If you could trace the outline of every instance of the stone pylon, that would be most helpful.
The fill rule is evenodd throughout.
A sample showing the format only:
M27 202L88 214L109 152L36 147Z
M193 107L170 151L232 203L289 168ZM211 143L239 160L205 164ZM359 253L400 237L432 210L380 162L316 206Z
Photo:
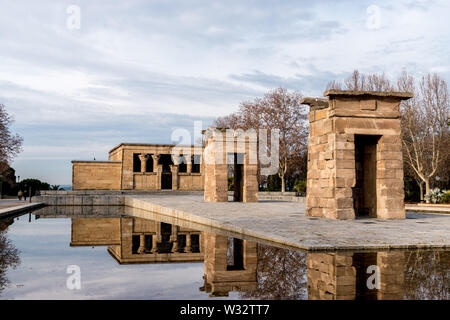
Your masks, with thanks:
M353 219L358 216L365 216L386 219L405 219L403 181L403 168L399 106L401 101L412 97L411 93L331 90L323 94L329 99L305 98L301 102L310 106L309 119L310 124L308 154L306 215L334 219Z
M226 128L219 128L211 127L203 131L205 138L204 160L205 166L204 200L208 202L228 202L228 179L230 168L233 173L234 181L234 200L244 202L258 202L257 159L257 137L256 132L247 133L241 130L234 130Z

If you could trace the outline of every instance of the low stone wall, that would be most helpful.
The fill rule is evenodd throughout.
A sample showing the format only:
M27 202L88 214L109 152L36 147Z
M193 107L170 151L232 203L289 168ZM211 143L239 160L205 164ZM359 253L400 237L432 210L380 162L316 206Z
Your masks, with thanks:
M6 208L0 209L0 218L3 218L16 215L26 213L24 212L29 212L41 207L45 205L42 203L25 203L15 206L8 207Z
M124 205L124 195L108 195L104 194L94 195L87 195L89 194L79 195L66 194L64 195L46 195L36 196L32 198L32 202L39 202L44 203L51 206L101 206L105 205L110 206L120 206Z
M125 205L124 196L131 195L159 195L163 194L172 195L203 195L203 191L185 191L163 190L147 191L141 190L73 190L71 191L41 191L40 196L32 197L32 202L38 203L37 202L52 206L121 206ZM259 192L258 199L264 201L284 201L304 203L306 198L297 196L295 192ZM232 196L233 192L229 192L229 196Z
M305 197L303 196L297 196L297 192L259 192L258 195L258 199L260 200L273 201L286 201L304 203L305 201Z
M65 218L84 217L119 217L123 215L125 210L125 206L107 206L103 205L99 206L50 206L48 205L41 208L34 212L34 214L38 215L42 218L60 218L67 217Z
M143 191L105 190L74 190L72 191L41 191L40 196L32 197L32 201L35 202L43 203L50 206L121 206L125 205L124 196L129 195L140 195L163 194L202 194L202 191L163 191L165 190L157 191Z
M159 194L170 194L174 193L181 194L203 194L203 191L185 191L163 190L71 190L67 191L61 190L56 191L48 190L43 191L39 191L41 196L49 196L72 195L136 195Z

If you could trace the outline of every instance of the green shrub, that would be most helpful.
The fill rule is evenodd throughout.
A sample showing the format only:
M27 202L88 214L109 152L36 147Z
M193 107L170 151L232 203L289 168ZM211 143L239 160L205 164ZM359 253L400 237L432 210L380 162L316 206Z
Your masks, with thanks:
M306 180L296 180L295 182L295 186L294 188L296 192L298 192L302 193L306 192Z
M267 187L267 191L281 191L281 180L277 173L274 175L270 175L268 178Z
M450 204L450 191L448 191L442 195L440 199L439 203L446 204Z
M234 177L228 177L228 191L233 191L234 189Z

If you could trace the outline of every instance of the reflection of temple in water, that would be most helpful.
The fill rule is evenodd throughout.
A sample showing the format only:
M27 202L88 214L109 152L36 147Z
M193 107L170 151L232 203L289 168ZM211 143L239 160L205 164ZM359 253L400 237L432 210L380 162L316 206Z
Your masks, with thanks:
M308 299L315 300L343 299L347 300L360 299L394 300L403 298L404 286L405 254L400 251L394 251L390 252L368 252L362 253L346 252L324 253L307 253L308 279ZM377 266L379 269L379 288L369 288L367 281L375 273L369 266ZM369 282L374 283L371 278Z
M108 251L120 264L139 263L188 262L204 261L204 278L205 284L200 290L208 292L212 296L227 296L230 291L251 291L256 288L257 260L257 244L254 242L212 234L153 220L129 217L121 217L119 218L72 218L71 246L91 246L108 245Z
M252 291L256 289L257 285L257 246L256 242L227 237L210 233L204 233L205 241L204 280L204 286L199 289L210 294L210 297L224 296L228 296L230 291Z
M380 252L300 252L260 245L255 242L200 231L147 219L127 217L115 218L72 218L71 246L108 246L108 251L120 264L137 263L192 262L204 262L204 285L199 289L213 297L228 296L231 291L244 293L240 297L258 299L280 299L289 298L300 299L307 298L311 300L340 299L399 299L415 297L428 298L433 297L448 298L448 273L445 269L448 264L450 253L446 252L384 251ZM368 282L375 283L374 271L370 266L376 266L379 271L379 287L375 288L368 287Z
M203 242L201 232L173 225L146 219L126 217L119 218L72 218L72 229L71 246L82 246L109 245L108 251L120 264L135 263L189 262L203 261Z

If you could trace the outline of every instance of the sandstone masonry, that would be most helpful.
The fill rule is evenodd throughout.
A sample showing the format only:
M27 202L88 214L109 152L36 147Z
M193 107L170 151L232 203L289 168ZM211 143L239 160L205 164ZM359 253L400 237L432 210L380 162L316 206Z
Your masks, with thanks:
M399 103L413 96L408 93L329 90L324 94L329 99L309 98L302 99L302 103L310 106L309 118L310 126L309 136L306 209L306 215L334 219L353 219L359 216L365 216L386 219L405 219L403 181L403 165L401 148Z

